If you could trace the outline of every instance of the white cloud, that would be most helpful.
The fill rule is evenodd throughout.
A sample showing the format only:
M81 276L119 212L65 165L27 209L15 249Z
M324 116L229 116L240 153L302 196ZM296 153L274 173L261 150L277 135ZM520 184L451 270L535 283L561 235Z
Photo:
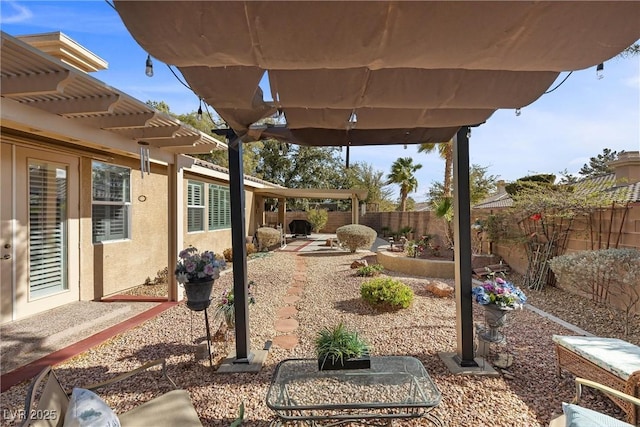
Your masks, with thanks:
M112 37L117 34L121 35L128 34L116 11L103 1L57 1L41 2L30 7L12 0L6 1L2 0L2 24L19 26L23 24L31 27L29 34L44 31L61 31L68 35L72 33L81 33L99 35L108 35ZM6 5L10 6L13 13L5 18ZM19 28L20 34L26 34L23 30ZM6 31L12 31L12 28L2 29Z
M6 0L2 2L3 4L0 17L0 24L10 24L21 23L29 20L33 17L33 13L25 6L22 5L17 2L10 0Z

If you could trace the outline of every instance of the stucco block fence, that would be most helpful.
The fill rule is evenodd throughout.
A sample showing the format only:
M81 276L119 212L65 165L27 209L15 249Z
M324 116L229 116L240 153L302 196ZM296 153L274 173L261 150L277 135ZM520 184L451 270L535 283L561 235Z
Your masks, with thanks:
M359 223L375 230L380 237L384 237L383 228L393 232L408 226L413 228L414 232L410 239L416 239L425 234L437 235L435 243L442 245L444 232L442 220L429 211L410 212L368 212L360 217ZM606 210L602 216L604 220L601 230L602 235L594 238L606 241L609 229L613 231L612 241L619 240L619 247L640 248L640 203L635 203L630 205L624 226L620 227L620 214L615 215L613 223L609 224L610 213ZM525 246L521 244L510 244L506 242L494 243L493 252L504 260L513 271L524 274L527 268L527 259ZM588 238L584 235L585 225L578 220L574 226L575 232L569 236L567 252L591 249ZM324 233L334 233L337 228L351 223L351 213L329 211L327 225L319 232ZM294 219L307 219L306 212L286 212L286 219L285 230L288 234L288 223ZM472 209L471 218L482 218L491 213L498 213L501 209ZM265 212L265 222L270 225L277 224L277 212ZM618 240L618 231L620 235Z
M413 228L414 232L413 238L418 238L424 234L433 234L438 235L442 234L442 229L441 220L432 215L430 211L420 211L416 212L368 212L360 217L359 223L367 226L375 230L379 236L383 236L383 227L393 232L408 226ZM318 232L323 233L335 233L336 229L344 225L352 224L351 212L344 212L330 211L328 214L328 223ZM288 223L295 219L307 219L307 212L299 211L287 211L285 217L284 229L288 232ZM265 224L271 226L275 226L278 221L278 212L265 212Z
M376 255L378 263L388 270L405 273L411 275L435 278L445 278L449 279L454 278L455 270L455 261L435 260L407 257L403 252L392 252L383 247L377 251Z

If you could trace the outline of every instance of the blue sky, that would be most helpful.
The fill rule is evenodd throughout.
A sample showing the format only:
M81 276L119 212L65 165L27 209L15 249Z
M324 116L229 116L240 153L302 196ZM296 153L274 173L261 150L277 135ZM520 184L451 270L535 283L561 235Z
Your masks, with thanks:
M562 86L523 109L518 118L512 110L499 110L483 125L472 130L470 145L471 163L489 167L489 173L509 182L532 173L557 173L565 169L575 174L592 156L602 153L603 148L629 151L640 150L640 57L622 59L617 57L605 62L605 78L597 81L594 68L575 71ZM197 110L198 98L175 79L164 64L155 62L153 79L144 75L146 54L129 34L116 12L104 1L15 1L1 0L0 5L1 29L13 36L48 32L61 31L108 62L109 69L92 74L98 79L142 101L153 100L167 102L174 113L184 113ZM414 162L424 165L417 175L419 187L412 197L421 202L432 181L442 181L444 165L437 155L418 153L414 145L405 149L401 146L385 147L351 148L351 161L367 162L387 174L393 161L399 157L414 157ZM552 87L565 77L563 72Z

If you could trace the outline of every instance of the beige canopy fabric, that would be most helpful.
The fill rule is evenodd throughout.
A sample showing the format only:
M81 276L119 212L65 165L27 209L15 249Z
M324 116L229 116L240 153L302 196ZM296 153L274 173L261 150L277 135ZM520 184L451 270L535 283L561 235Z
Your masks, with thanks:
M292 2L232 1L197 2L117 0L114 4L131 34L155 58L178 67L191 87L245 140L265 136L261 129L248 130L256 122L282 110L290 132L275 131L276 135L291 137L292 142L309 145L399 144L448 141L461 126L482 123L497 109L528 106L546 91L561 71L583 69L606 61L640 38L640 1L456 1ZM267 70L273 102L264 102L259 82Z

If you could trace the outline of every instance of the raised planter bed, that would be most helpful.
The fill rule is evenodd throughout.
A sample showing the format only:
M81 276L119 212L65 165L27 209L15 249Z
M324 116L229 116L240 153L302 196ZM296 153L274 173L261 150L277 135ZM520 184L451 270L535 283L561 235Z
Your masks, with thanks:
M393 271L400 272L412 275L437 278L445 278L449 279L454 278L455 272L455 265L454 261L416 258L407 257L404 253L390 251L386 248L381 248L377 253L377 261L387 269Z

